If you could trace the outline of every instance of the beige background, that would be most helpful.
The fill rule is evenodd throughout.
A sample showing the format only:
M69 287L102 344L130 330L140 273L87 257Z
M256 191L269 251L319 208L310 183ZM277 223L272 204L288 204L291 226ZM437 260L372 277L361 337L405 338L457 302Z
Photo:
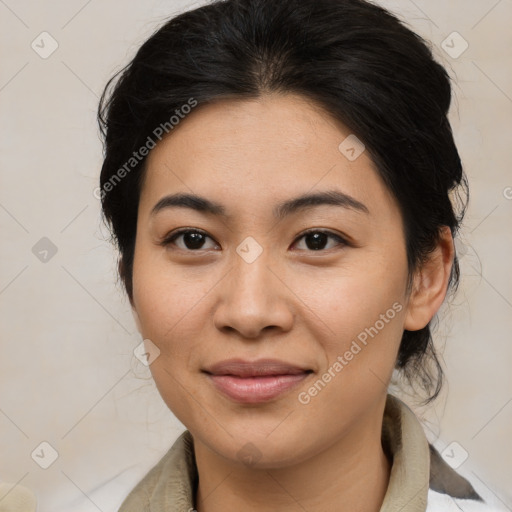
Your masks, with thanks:
M101 150L95 118L99 95L108 78L131 58L140 44L169 16L193 4L175 1L31 1L0 0L0 111L2 115L0 210L0 337L0 482L18 483L37 492L40 512L116 510L126 493L166 451L183 428L162 403L147 370L132 354L140 340L127 302L115 280L115 256L100 221L98 200L93 196L101 163ZM510 269L512 201L511 144L512 76L511 0L442 1L404 0L379 3L393 10L433 43L435 54L457 81L451 121L471 187L471 201L459 246L463 275L460 290L451 306L443 308L436 343L443 348L448 383L440 400L428 411L416 411L425 418L428 435L440 450L448 447L458 457L469 456L458 470L471 476L485 492L512 510L512 340L512 274ZM45 440L60 454L54 464L43 471L30 455ZM43 30L49 32L59 45L53 54L44 60L30 46ZM443 51L442 42L456 30L470 46L457 59ZM49 238L58 250L47 262L41 262L31 250L43 236ZM452 39L455 50L464 42Z

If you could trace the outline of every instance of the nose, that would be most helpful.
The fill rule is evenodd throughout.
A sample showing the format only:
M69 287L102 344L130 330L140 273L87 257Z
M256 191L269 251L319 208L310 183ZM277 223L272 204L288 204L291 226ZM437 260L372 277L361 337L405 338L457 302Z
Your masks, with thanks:
M264 252L254 261L249 263L237 255L231 270L224 278L218 289L218 305L214 313L214 326L225 333L237 332L241 338L255 339L261 336L264 329L267 336L267 331L273 330L286 332L291 329L293 322L293 312L291 308L290 297L293 295L276 266L270 263Z

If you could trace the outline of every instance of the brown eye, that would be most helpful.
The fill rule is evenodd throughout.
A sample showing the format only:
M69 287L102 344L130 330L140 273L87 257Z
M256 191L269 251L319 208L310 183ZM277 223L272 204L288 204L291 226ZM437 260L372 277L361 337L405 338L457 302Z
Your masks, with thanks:
M306 250L313 251L320 251L325 250L328 243L329 239L335 240L337 242L332 246L326 248L329 249L339 246L343 246L348 245L344 239L338 235L327 231L317 230L310 230L300 236L297 240L304 238L305 240Z
M176 232L172 233L163 240L161 245L166 246L176 245L179 249L187 251L195 251L207 249L209 248L204 246L207 239L213 240L205 232L195 229L183 229ZM175 242L181 238L181 243L177 243Z

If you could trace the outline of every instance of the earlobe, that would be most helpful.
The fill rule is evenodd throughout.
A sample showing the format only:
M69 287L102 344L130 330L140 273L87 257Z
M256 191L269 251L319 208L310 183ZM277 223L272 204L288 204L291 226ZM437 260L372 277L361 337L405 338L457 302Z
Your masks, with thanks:
M439 240L436 248L429 256L427 261L417 271L414 276L412 290L409 298L405 320L404 329L414 331L424 328L431 320L441 306L446 295L454 257L454 246L451 232L449 226L443 226L440 231Z

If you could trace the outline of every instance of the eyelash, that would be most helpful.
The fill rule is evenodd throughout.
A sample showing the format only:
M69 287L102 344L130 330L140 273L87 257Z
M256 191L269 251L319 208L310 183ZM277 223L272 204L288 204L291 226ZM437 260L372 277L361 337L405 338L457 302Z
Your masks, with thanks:
M165 247L170 246L180 235L190 233L196 233L201 234L213 240L206 232L196 228L182 228L165 237L158 245ZM350 246L349 242L341 236L330 231L313 228L304 232L295 239L294 244L303 238L310 234L317 233L325 234L329 237L334 239L338 242L337 246ZM190 249L185 249L177 248L180 250L187 252L199 252L205 249L198 249L194 250ZM331 249L319 249L318 251L310 250L305 250L312 253L329 251Z

